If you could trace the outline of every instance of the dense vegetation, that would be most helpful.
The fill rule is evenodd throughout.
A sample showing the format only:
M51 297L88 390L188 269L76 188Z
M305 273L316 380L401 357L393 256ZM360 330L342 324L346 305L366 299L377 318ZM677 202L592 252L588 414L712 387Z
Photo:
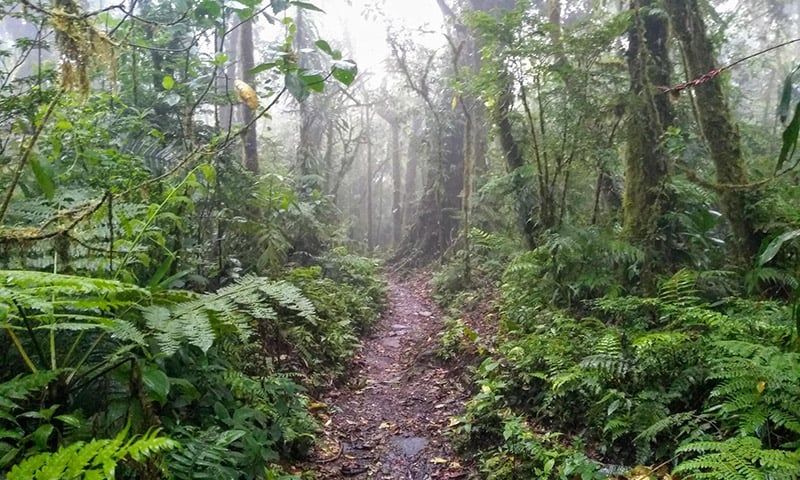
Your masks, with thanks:
M232 148L250 124L220 123L219 115L232 104L224 90L214 93L218 71L229 62L221 49L197 55L198 43L225 33L236 17L248 19L264 6L206 2L200 7L168 2L142 4L141 12L109 9L89 13L70 0L41 5L6 2L1 7L6 27L24 30L2 53L2 191L0 248L0 477L12 479L127 478L286 478L282 465L305 454L319 426L308 410L309 396L341 378L362 334L379 316L385 302L385 288L374 261L348 253L337 230L338 214L330 199L287 175L285 160L270 162L261 176L242 168L238 151ZM331 80L300 68L293 59L261 64L262 75L285 78L286 89L301 99ZM290 51L294 29L286 10L314 6L274 2L268 10L286 36L274 48ZM342 57L324 42L319 55L330 58L328 74L345 83L352 82L353 64L336 63ZM266 115L250 85L240 85L240 95L257 116ZM281 97L282 91L260 91L261 97Z
M222 0L104 2L2 0L0 67L0 477L10 480L120 478L298 478L293 463L305 456L318 430L312 398L346 377L348 363L387 303L380 256L399 269L433 267L435 292L454 316L441 336L441 356L449 361L472 362L471 399L451 423L453 439L483 479L599 478L800 479L800 323L798 144L800 129L798 40L788 36L800 17L794 1L634 0L627 2L503 0L435 0L444 20L430 40L430 27L414 32L381 12L393 7L385 2L360 2L369 21L387 22L386 72L358 74L348 37L323 39L333 2Z
M455 437L467 454L476 454L483 478L638 478L784 479L800 477L800 322L797 299L797 191L793 160L797 139L796 61L770 58L757 67L737 65L728 77L710 53L721 48L732 62L783 43L767 35L758 42L735 42L751 28L771 28L798 14L785 2L756 2L749 10L731 11L696 2L632 1L628 10L562 2L517 3L515 7L474 1L454 17L453 32L468 30L482 60L461 70L462 91L484 100L498 143L488 154L505 172L491 168L479 177L469 232L434 280L440 298L456 310L477 308L482 298L493 298L499 325L453 320L441 339L444 357L477 356L475 392L463 416L453 419ZM785 73L770 80L770 90L752 88L768 71ZM777 109L780 130L769 115L758 117L747 112Z

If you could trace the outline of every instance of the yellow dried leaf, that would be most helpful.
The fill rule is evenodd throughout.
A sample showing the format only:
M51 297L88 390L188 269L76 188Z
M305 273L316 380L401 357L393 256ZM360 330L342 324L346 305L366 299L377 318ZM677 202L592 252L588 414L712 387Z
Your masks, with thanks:
M258 97L255 90L249 85L243 81L237 79L234 83L234 87L238 98L252 110L258 109L259 102Z
M765 391L766 387L766 382L764 381L760 381L757 385L757 389L758 393L762 393Z
M313 402L309 403L308 408L311 410L317 410L326 409L327 407L328 406L324 403L320 402Z
M436 464L444 464L448 463L448 460L445 459L440 457L437 457L432 459L431 458L430 462Z

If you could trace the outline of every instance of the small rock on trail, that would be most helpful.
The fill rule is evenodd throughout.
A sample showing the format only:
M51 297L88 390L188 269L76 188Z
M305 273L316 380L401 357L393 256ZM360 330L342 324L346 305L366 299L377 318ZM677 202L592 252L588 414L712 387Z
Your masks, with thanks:
M451 416L460 414L467 393L446 367L430 361L424 353L438 346L438 335L443 327L441 313L431 301L424 277L417 276L407 280L388 278L390 289L390 306L370 336L364 342L362 352L354 363L352 380L345 386L329 392L324 401L328 406L330 417L312 455L313 463L307 468L316 471L319 479L352 479L411 480L464 479L473 478L468 468L456 455L450 445L447 436Z

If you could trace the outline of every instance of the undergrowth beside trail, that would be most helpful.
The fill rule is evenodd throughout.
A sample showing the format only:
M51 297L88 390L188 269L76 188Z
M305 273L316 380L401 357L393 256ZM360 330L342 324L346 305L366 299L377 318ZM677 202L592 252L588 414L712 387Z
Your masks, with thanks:
M504 271L484 269L478 287L500 289L498 337L477 339L474 330L455 320L442 337L442 354L452 356L480 344L483 355L474 371L474 393L463 416L453 419L454 437L464 451L477 457L483 479L542 478L564 479L641 478L772 479L787 479L800 477L800 373L795 306L782 301L743 297L731 287L737 284L733 272L680 270L661 279L653 295L639 290L636 286L643 259L635 248L591 232L552 237L533 251L517 255ZM452 263L437 275L440 298L458 301L471 295L451 288ZM490 265L507 254L503 249L481 253L489 256L481 265Z
M308 411L308 391L326 387L340 376L359 345L359 336L367 331L386 305L386 289L375 262L338 249L313 259L314 266L289 268L280 280L246 275L213 293L199 294L176 290L153 290L118 281L16 270L0 271L0 320L9 335L0 338L0 432L0 468L9 480L39 478L70 478L71 473L98 470L104 479L116 468L116 478L161 478L188 479L211 478L289 478L278 465L301 457L313 443L318 426Z

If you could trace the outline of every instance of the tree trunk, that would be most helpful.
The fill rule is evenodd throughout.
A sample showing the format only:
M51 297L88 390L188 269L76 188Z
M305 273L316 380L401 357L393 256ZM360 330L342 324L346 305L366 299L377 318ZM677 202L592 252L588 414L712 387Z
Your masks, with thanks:
M299 103L300 121L300 139L297 152L297 171L303 178L303 189L307 191L320 188L319 182L313 177L320 174L320 158L325 120L323 110L315 107L315 100L312 96ZM322 68L308 52L314 48L314 41L313 24L305 7L297 6L295 21L296 30L294 36L294 48L298 56L298 66L305 70L318 70Z
M369 106L366 113L367 131L367 203L366 207L367 211L367 243L369 252L372 252L374 245L374 229L373 218L374 214L373 197L373 182L374 170L373 147L373 142L371 128L372 120Z
M509 115L513 108L513 95L512 90L513 86L510 76L507 71L502 71L499 80L502 84L500 97L495 103L495 121L498 127L499 138L506 162L507 171L512 175L512 184L514 189L517 223L529 248L533 249L536 245L535 232L535 223L532 216L534 204L532 193L521 170L526 163L521 147L513 135L513 127Z
M398 122L391 123L392 135L392 179L393 185L392 208L392 246L396 248L399 245L402 238L403 226L402 187L402 169L400 151L400 127Z
M747 175L743 160L738 129L732 120L722 89L721 82L716 78L696 86L694 92L698 104L697 119L708 146L716 171L717 182L722 185L719 191L719 201L733 232L731 250L738 266L745 267L750 265L759 248L760 239L748 214L752 201L748 201L747 192L740 188L729 188L724 185L743 185L747 183ZM681 44L686 60L689 76L697 78L717 68L713 45L707 34L706 29L697 0L667 0L665 4L674 31Z
M255 65L254 58L253 23L253 18L249 18L243 22L241 27L240 48L240 61L243 81L253 87L254 80L254 76L251 72ZM259 174L258 150L257 141L257 130L256 125L254 122L250 127L243 131L242 135L244 147L244 162L245 168L254 174ZM253 121L254 113L247 105L243 103L240 108L243 123L246 125Z
M219 96L225 98L220 100L221 104L219 110L219 128L226 131L231 131L234 121L234 109L232 103L234 97L232 94L232 89L234 82L237 77L237 61L230 61L225 69L219 73L217 84L217 92ZM225 50L226 45L220 45L220 51L227 52L228 59L234 59L238 58L238 54L240 38L240 29L233 29L226 38L227 50Z
M414 212L417 198L417 180L418 158L420 154L417 148L421 137L422 120L416 115L412 121L410 139L407 149L407 160L405 180L405 188L403 196L403 204L402 208L403 220L403 228L407 227L411 223L411 219Z
M667 45L668 26L665 16L654 11L645 12L641 10L657 5L657 0L632 0L631 5L634 12L634 23L629 32L629 47L627 56L631 82L627 124L627 150L625 160L624 232L630 240L653 252L657 252L658 239L664 237L659 230L662 224L662 216L669 206L665 188L669 173L668 157L663 147L662 136L673 119L668 96L656 92L655 85L670 85L670 64Z

